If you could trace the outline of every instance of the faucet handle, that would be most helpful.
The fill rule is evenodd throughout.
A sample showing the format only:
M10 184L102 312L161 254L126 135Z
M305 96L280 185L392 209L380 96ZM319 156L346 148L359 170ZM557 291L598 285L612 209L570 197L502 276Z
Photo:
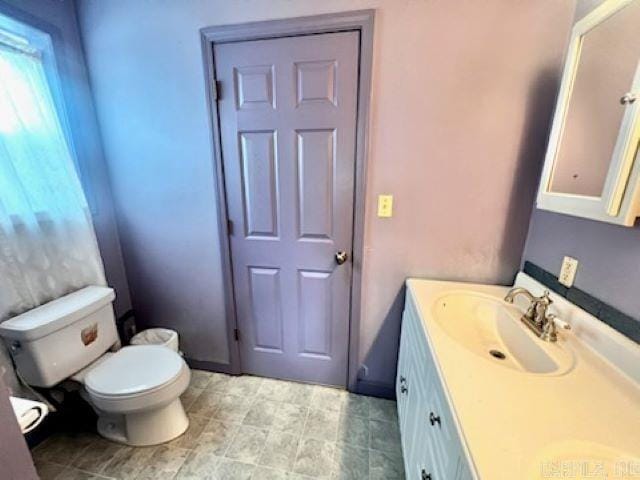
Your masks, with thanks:
M553 301L550 296L550 291L548 290L544 290L543 294L537 299L547 305L549 305L553 303Z
M557 341L557 328L560 328L568 330L572 328L568 323L563 321L559 319L554 314L550 314L545 317L547 318L543 327L543 331L540 338L546 341L555 342Z
M556 327L566 330L571 330L571 325L567 322L559 318L554 314L550 314L546 317L550 323L554 323Z

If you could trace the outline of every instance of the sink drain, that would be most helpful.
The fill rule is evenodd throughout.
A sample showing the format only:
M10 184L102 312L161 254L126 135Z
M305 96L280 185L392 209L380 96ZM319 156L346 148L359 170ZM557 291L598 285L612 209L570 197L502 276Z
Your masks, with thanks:
M493 349L489 351L490 355L497 359L504 360L506 357L506 355L502 352L498 350Z

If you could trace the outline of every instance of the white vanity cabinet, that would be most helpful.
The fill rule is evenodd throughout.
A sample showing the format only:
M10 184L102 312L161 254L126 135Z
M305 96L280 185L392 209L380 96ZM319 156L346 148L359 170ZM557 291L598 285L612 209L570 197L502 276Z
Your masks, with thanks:
M472 478L448 402L431 354L419 316L408 293L403 317L396 385L397 403L406 476L407 480L471 480Z

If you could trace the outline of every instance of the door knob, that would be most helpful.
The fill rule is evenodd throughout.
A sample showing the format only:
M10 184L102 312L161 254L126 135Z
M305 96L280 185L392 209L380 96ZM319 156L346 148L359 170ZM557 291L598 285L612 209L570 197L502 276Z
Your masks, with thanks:
M335 259L338 265L341 265L345 263L348 259L348 254L344 251L338 251L335 255Z

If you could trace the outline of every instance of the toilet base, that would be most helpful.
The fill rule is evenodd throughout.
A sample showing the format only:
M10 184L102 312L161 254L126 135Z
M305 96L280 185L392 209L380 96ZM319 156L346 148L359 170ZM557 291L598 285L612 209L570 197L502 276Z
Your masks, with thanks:
M167 442L183 434L189 426L189 421L186 415L180 399L180 397L166 405L155 409L119 415L100 412L97 425L98 434L110 440L132 446L146 446L155 445Z

